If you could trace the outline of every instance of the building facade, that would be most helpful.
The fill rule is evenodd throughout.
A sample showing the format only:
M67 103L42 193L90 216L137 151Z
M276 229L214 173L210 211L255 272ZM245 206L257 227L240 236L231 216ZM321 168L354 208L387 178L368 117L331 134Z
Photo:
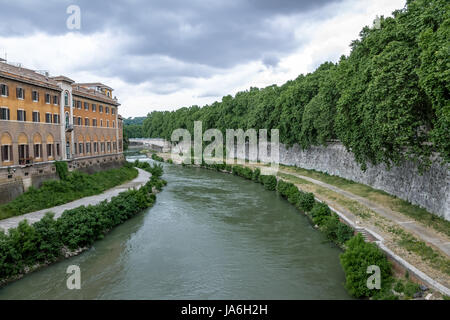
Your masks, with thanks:
M35 71L0 61L0 184L6 180L29 177L33 172L32 168L42 168L46 164L50 164L57 160L65 160L69 162L69 168L84 166L83 160L90 160L84 165L122 159L123 146L122 121L118 113L119 104L116 98L112 96L113 89L101 83L78 83L64 76L50 77L48 73Z

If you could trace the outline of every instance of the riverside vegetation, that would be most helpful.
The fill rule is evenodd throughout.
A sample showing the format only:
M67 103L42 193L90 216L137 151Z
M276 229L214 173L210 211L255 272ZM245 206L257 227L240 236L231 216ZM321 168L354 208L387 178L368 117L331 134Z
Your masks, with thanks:
M390 166L399 164L402 160L413 160L425 168L431 161L433 153L438 152L447 164L450 160L450 120L449 85L450 81L448 45L450 41L450 2L443 0L407 0L404 8L393 12L393 17L380 17L378 27L364 27L360 33L360 38L352 42L350 56L342 56L338 63L325 62L312 73L301 75L280 86L272 85L261 89L253 87L234 96L224 96L222 100L203 107L195 106L181 108L175 111L154 111L143 120L142 129L125 130L138 136L170 139L172 132L178 128L186 128L193 134L193 121L202 121L204 130L215 127L223 132L227 129L279 129L280 141L290 146L296 143L305 149L313 145L326 145L331 140L339 139L348 151L352 152L364 170L368 163L376 164L384 163ZM132 125L139 126L142 119Z
M18 227L9 229L8 234L0 230L0 284L4 284L40 267L81 252L89 247L97 240L102 239L108 231L149 207L155 203L156 197L152 190L161 190L166 183L161 177L163 171L160 165L151 166L147 163L134 162L136 165L152 174L150 180L138 190L132 189L121 193L109 201L104 201L96 205L81 206L64 212L61 217L55 220L51 212L39 221L31 225L25 220L20 223ZM133 170L133 164L125 163L124 168Z
M262 175L259 168L254 169L238 165L220 164L208 164L203 161L200 166L204 168L232 174L262 184L267 190L275 191L308 217L317 228L324 233L327 238L345 251L340 256L340 261L346 276L345 287L352 296L356 298L387 299L410 299L421 290L419 285L410 281L407 277L403 279L393 277L392 265L388 260L384 252L373 243L365 242L361 234L357 233L349 226L341 221L337 215L333 213L327 204L316 201L313 194L300 191L293 183L277 180L276 176L270 175ZM380 267L381 277L381 290L369 289L367 283L368 276L366 268L371 265L376 265Z
M138 171L134 168L127 165L117 169L112 169L99 172L92 174L88 174L77 171L69 172L67 166L67 162L56 162L55 167L60 180L49 180L44 182L40 188L31 187L21 195L9 203L0 206L0 219L3 219L64 204L81 198L94 195L99 194L106 190L114 187L137 177Z

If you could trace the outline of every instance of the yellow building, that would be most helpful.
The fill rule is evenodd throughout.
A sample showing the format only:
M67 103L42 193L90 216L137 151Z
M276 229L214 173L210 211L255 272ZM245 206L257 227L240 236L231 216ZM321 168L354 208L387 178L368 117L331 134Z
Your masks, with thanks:
M85 166L85 162L74 160L90 159L89 164L123 159L122 152L123 145L122 124L118 112L119 103L113 95L113 89L100 83L76 83L65 76L51 77L45 72L37 72L18 65L12 65L0 60L0 148L1 152L0 171L0 185L3 179L12 179L20 175L27 176L29 172L25 168L51 163L56 160L65 160L69 162L69 167Z

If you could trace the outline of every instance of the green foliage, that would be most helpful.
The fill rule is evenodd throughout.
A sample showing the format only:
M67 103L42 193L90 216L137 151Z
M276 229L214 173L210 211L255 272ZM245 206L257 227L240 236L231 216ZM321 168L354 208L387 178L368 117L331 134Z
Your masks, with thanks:
M121 168L97 172L91 175L76 171L66 175L64 179L60 180L50 180L43 182L42 186L38 189L32 187L27 191L9 203L0 206L0 219L2 219L64 204L84 197L94 195L133 179L137 176L137 170L129 166L125 166ZM63 168L61 172L65 172ZM59 167L64 167L60 164Z
M264 186L267 190L272 191L276 190L277 182L277 180L275 176L271 175L260 175L259 178L260 181Z
M162 176L163 172L163 168L161 164L154 164L150 165L150 163L146 162L141 162L138 160L134 160L136 161L132 164L136 167L144 170L152 174L152 178L154 176L159 178L160 177Z
M307 212L311 211L315 203L315 201L314 194L310 193L301 193L299 197L299 199L297 205L299 209L305 212Z
M290 145L297 143L304 148L314 145L326 145L331 139L339 139L365 170L368 163L394 165L408 159L416 161L423 167L428 166L433 151L438 151L446 161L450 161L450 104L449 100L450 66L449 46L450 40L450 3L445 0L416 0L407 2L406 7L393 13L393 17L381 18L380 28L364 27L360 34L360 38L352 42L350 56L342 57L337 64L325 62L313 72L289 81L281 86L273 85L261 89L253 87L234 96L224 96L222 100L203 107L194 106L181 108L175 111L151 112L143 123L143 135L150 137L159 137L169 139L174 129L185 128L193 134L193 121L203 121L203 129L216 128L224 132L228 128L280 129L280 142Z
M371 275L367 273L367 266L375 265L380 268L381 276L381 286L382 290L386 290L387 288L391 288L392 282L391 276L392 272L391 265L384 254L375 244L365 242L362 236L359 234L346 242L346 251L340 255L340 261L346 276L346 281L345 286L351 295L358 298L363 297L369 297L379 293L377 289L369 289L367 286L367 279Z
M261 172L259 168L255 168L253 171L252 175L252 179L254 182L258 182L259 180L259 178L261 174Z
M164 159L156 154L157 153L153 153L151 157L151 159L159 162L164 162Z
M233 174L244 178L250 180L252 180L253 176L253 172L251 168L249 168L236 165L232 167L232 172Z
M129 190L121 193L107 202L106 200L94 206L83 206L65 211L59 219L54 220L52 214L48 214L39 221L31 225L25 220L21 222L17 228L9 229L8 236L0 230L0 280L9 278L20 274L38 264L47 264L55 261L63 257L64 252L67 248L72 250L90 246L96 240L103 238L104 234L114 227L122 223L153 204L156 198L151 192L153 187L159 188L167 183L156 176L152 176L150 180L138 190Z
M325 234L329 240L339 244L343 244L347 241L353 237L353 229L345 224L341 222L336 214L332 214L331 216L325 216L321 224L322 228L321 229Z
M316 202L313 207L311 211L311 213L312 219L314 223L320 226L323 225L326 220L326 218L331 216L331 211L329 207L324 203Z
M63 161L55 161L54 166L55 164L56 171L58 175L61 180L67 180L69 173L68 169L67 162Z

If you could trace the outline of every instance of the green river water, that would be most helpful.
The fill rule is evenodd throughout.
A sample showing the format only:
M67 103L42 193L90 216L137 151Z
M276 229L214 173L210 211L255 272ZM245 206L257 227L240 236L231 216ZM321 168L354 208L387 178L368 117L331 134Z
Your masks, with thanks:
M265 190L262 185L230 175L207 170L165 164L163 177L169 183L158 196L154 206L111 231L103 240L96 242L92 248L80 255L46 267L0 289L0 299L350 299L344 287L344 274L339 262L340 250L328 242L323 234L313 228L306 217L275 192ZM66 284L67 277L66 270L69 265L78 265L81 270L81 290L68 290Z

